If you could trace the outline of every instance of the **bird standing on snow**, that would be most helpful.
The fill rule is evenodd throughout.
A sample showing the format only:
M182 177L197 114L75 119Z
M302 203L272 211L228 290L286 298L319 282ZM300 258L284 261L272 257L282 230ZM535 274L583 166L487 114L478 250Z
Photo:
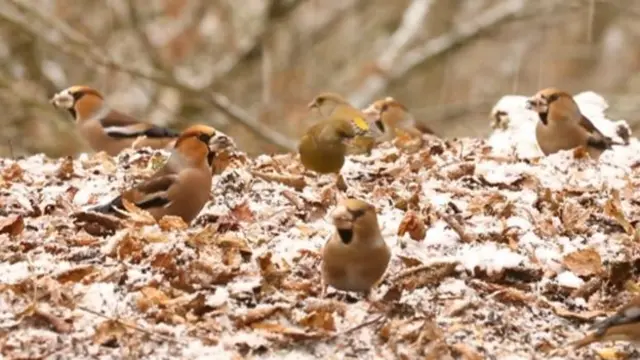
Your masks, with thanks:
M371 289L381 280L388 266L391 256L391 251L381 235L374 206L361 200L355 199L346 199L341 202L331 214L336 228L335 234L328 240L323 249L322 275L323 283L323 293L327 293L325 288L329 285L339 290L347 291L364 292L367 296Z
M541 90L527 101L527 108L538 113L540 121L536 124L536 139L545 156L563 150L569 150L583 145L591 157L597 160L604 151L611 148L614 143L610 138L604 135L594 126L592 122L581 113L577 104L571 95L554 87Z
M191 222L199 213L208 200L212 181L209 142L211 138L215 133L215 129L202 125L196 125L187 129L180 135L170 156L164 166L157 171L150 179L126 191L106 204L89 209L90 211L94 211L122 216L115 208L123 209L123 198L140 208L147 211L157 220L166 215L180 216L186 223Z

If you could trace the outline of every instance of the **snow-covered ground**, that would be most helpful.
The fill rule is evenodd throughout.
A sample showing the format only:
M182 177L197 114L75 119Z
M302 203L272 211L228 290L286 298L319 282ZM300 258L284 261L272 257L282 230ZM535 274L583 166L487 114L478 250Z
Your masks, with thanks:
M382 305L373 307L359 295L345 296L330 292L329 298L320 299L319 250L333 231L328 215L335 205L336 193L331 177L306 178L303 190L286 185L301 183L302 168L293 155L276 155L247 159L240 153L214 181L211 201L189 229L170 221L152 224L140 219L123 222L83 216L82 209L107 199L150 174L166 154L161 151L126 152L114 160L101 155L82 155L76 160L47 158L41 154L18 160L0 159L0 347L5 358L20 357L190 359L360 358L571 359L593 358L596 351L613 345L604 343L574 353L564 345L582 336L592 321L614 310L632 295L625 285L635 277L639 254L634 227L640 215L637 193L640 145L636 139L603 155L599 162L575 158L572 151L539 158L532 129L536 119L524 109L524 97L510 96L500 100L493 112L500 110L501 122L490 139L429 140L416 153L403 153L386 143L369 155L350 156L343 169L348 195L365 199L377 207L380 226L394 254L387 277L373 295ZM616 124L604 119L605 102L593 92L577 95L579 106L605 134L616 136ZM630 352L630 348L619 344L615 349Z

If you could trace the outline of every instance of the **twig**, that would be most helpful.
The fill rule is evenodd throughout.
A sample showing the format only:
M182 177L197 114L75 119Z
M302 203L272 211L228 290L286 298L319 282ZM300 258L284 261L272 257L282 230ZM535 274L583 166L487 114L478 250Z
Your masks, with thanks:
M444 213L440 211L437 211L437 215L451 227L458 235L463 242L470 242L474 240L474 237L466 233L463 227L454 217Z
M99 317L112 321L114 321L123 326L140 332L153 337L154 336L161 339L181 345L187 345L187 344L176 339L163 334L157 333L150 330L144 329L136 325L130 324L120 320L121 319L115 319L83 306L77 306L76 308L83 311L87 312Z
M433 263L424 264L420 265L409 268L400 272L395 276L389 280L392 284L401 279L422 271L431 269L440 265L448 265L453 263L447 262L437 262ZM454 263L457 265L457 262Z
M387 317L387 313L384 313L371 320L366 321L359 324L340 333L333 335L332 338L345 336L370 325L375 324Z
M391 82L400 78L414 68L427 61L443 54L451 50L488 30L496 27L511 19L523 10L528 2L524 0L506 0L485 11L468 21L454 27L452 31L432 39L397 58L393 65L388 72L378 75L376 79L366 80L362 86L350 96L351 101L361 106L371 101L373 95L385 89Z
M408 44L415 38L424 23L434 1L432 0L413 0L405 10L403 14L401 24L391 36L385 47L385 51L379 56L376 62L376 66L382 73L386 73L390 72L395 61ZM376 93L382 90L386 87L386 81L384 77L381 73L375 73L365 79L362 86L350 96L350 102L359 107L364 107Z

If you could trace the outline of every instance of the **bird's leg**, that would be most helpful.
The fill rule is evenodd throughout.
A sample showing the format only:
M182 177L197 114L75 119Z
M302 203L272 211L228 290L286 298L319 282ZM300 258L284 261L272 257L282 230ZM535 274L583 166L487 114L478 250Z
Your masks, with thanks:
M335 184L338 190L343 192L347 190L348 186L342 175L343 174L338 173L336 176Z

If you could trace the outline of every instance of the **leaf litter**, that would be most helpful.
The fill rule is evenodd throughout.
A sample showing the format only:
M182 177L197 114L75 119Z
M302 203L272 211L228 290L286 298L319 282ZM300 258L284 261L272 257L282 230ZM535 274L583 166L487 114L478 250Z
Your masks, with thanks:
M334 189L334 177L308 175L293 155L264 155L251 160L235 149L217 162L210 201L191 227L170 216L157 222L132 204L123 204L130 215L124 219L87 212L86 208L103 202L151 174L167 153L148 149L128 150L113 159L100 154L58 159L37 155L17 160L0 159L0 201L3 205L0 221L0 351L7 358L123 358L240 359L304 358L549 359L616 358L633 352L627 344L596 345L574 352L564 346L584 334L591 322L609 314L633 295L640 257L636 227L640 219L640 203L632 190L640 181L636 165L640 160L640 144L632 138L628 147L605 153L599 164L568 151L544 158L525 158L479 139L441 140L426 136L421 147L385 143L368 155L350 155L343 169L346 196L359 197L376 205L382 232L394 253L387 275L368 301L360 295L331 291L322 299L320 281L321 247L333 231L329 216L341 194Z

